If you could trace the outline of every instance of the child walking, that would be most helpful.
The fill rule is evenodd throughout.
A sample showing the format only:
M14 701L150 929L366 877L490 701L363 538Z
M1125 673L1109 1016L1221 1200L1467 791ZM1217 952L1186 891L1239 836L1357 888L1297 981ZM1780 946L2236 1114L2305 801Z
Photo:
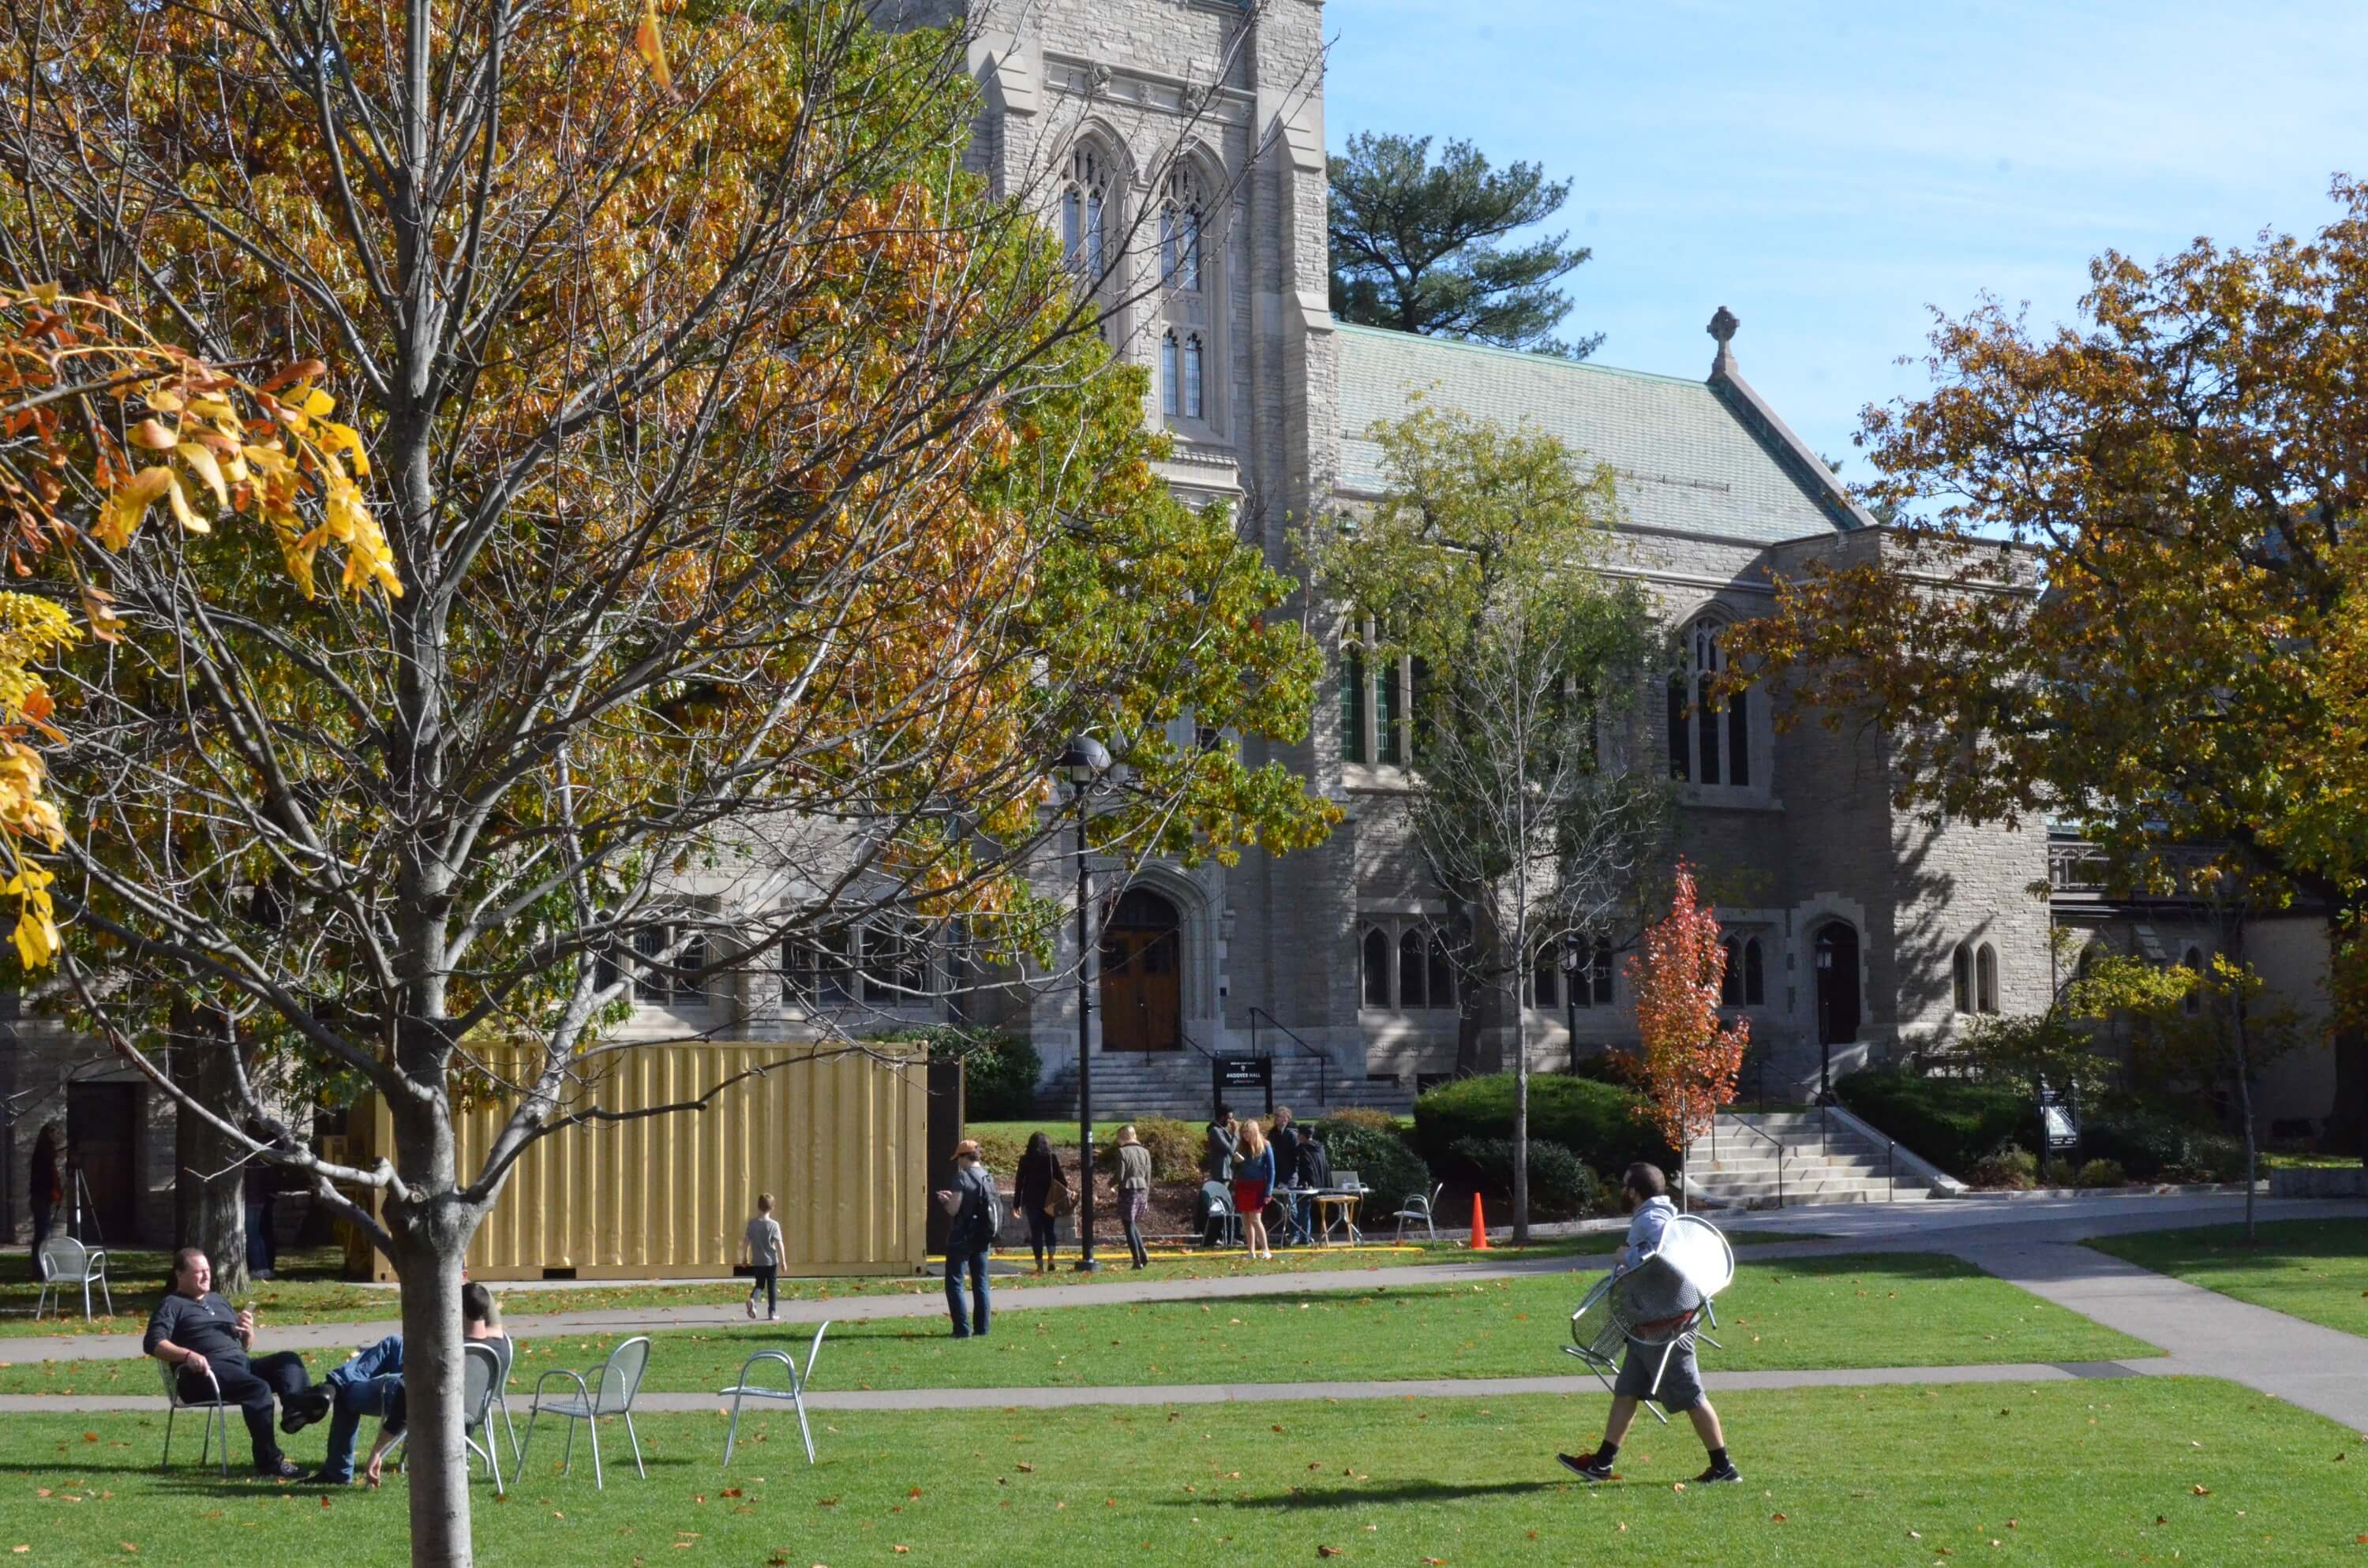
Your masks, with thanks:
M767 1301L766 1321L778 1321L778 1278L784 1249L781 1230L773 1216L774 1199L768 1193L757 1196L757 1213L747 1221L744 1245L756 1274L746 1303L747 1315L753 1320L757 1314L757 1297L761 1290Z

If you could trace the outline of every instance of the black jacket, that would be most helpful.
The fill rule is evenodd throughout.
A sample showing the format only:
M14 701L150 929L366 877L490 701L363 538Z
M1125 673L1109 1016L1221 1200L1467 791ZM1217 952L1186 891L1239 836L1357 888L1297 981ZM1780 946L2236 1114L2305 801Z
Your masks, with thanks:
M1270 1140L1270 1146L1274 1153L1275 1181L1279 1187L1292 1186L1299 1165L1298 1145L1294 1128L1282 1130Z
M1023 1207L1042 1211L1046 1208L1049 1193L1053 1186L1066 1186L1065 1173L1056 1155L1048 1152L1043 1154L1022 1153L1018 1163L1015 1174L1015 1197Z
M1319 1140L1312 1140L1298 1151L1301 1185L1305 1187L1319 1190L1330 1187L1334 1182L1327 1147Z

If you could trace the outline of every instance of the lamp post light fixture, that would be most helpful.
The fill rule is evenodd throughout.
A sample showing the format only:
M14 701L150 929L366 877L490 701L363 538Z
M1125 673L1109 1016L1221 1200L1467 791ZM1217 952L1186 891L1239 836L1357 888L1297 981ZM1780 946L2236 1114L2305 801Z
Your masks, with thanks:
M1577 932L1566 930L1562 937L1561 967L1564 978L1564 990L1571 1067L1576 1070L1579 1059L1576 1028L1577 988L1579 983L1583 957L1582 941Z
M1112 758L1106 746L1089 735L1074 736L1057 764L1072 781L1076 815L1076 930L1077 945L1078 1075L1078 1109L1081 1137L1078 1209L1079 1256L1075 1268L1082 1273L1099 1269L1094 1255L1094 1153L1090 1061L1090 986L1093 978L1088 942L1087 797L1094 785L1111 769Z

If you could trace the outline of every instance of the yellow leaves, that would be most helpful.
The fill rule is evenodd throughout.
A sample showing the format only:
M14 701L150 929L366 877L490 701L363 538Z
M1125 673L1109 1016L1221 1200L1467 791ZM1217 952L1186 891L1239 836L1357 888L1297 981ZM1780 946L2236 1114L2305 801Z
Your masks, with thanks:
M655 0L646 0L633 33L633 48L647 66L660 87L671 90L672 78L664 46Z

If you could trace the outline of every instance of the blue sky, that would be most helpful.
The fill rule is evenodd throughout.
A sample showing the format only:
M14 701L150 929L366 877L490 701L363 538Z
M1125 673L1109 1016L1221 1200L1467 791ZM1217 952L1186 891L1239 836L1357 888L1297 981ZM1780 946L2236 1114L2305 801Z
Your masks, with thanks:
M1703 326L1722 302L1743 322L1734 347L1746 375L1818 450L1848 458L1845 478L1868 476L1849 440L1863 404L1920 391L1924 373L1894 361L1922 347L1931 304L1958 314L1987 291L2048 323L2074 315L2090 256L2116 247L2147 261L2203 235L2241 244L2263 228L2314 231L2334 212L2326 194L2332 172L2368 173L2368 0L1967 4L1833 5L1802 0L1330 0L1326 131L1334 150L1360 129L1470 138L1496 160L1530 159L1573 183L1567 225L1596 256L1571 277L1565 332L1606 331L1600 363L1699 376L1714 352Z

